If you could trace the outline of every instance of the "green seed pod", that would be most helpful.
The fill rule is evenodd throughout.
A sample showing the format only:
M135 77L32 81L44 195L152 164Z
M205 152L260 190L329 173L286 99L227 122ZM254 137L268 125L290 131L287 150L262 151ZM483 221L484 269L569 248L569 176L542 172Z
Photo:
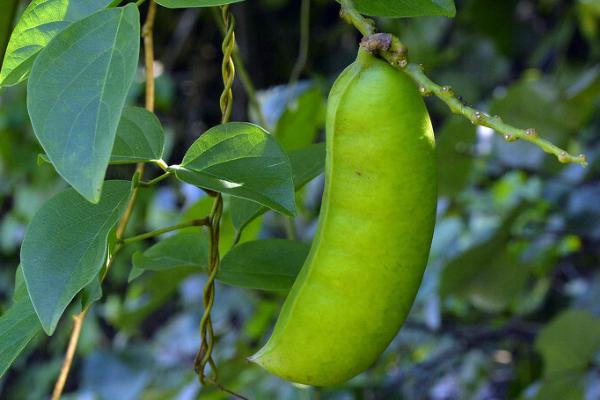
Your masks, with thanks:
M407 75L361 49L355 62L342 73L332 88L328 102L327 133L326 184L317 231L308 257L286 300L271 337L265 346L250 359L272 373L290 381L317 386L332 385L348 380L371 366L394 338L406 318L418 290L427 261L432 238L436 211L436 172L433 131L427 111L417 88Z

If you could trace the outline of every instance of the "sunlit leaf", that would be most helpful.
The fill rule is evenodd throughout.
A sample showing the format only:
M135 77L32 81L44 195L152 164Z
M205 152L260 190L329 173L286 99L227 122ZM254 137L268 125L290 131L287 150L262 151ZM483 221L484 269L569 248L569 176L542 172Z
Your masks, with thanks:
M323 172L325 163L325 143L314 144L302 149L290 152L289 156L292 168L295 190L298 190L309 182ZM231 203L231 211L232 221L237 231L242 230L250 221L267 211L267 208L260 205L254 202L239 198L232 198Z
M20 18L10 38L0 73L0 86L9 86L14 85L24 80L28 77L34 61L40 51L60 32L73 23L107 6L111 0L33 0ZM3 14L8 6L0 2L0 7L2 14L8 17L9 13Z
M271 135L260 127L249 123L229 123L214 127L203 134L188 150L180 167L175 169L178 178L196 186L248 199L288 215L294 215L296 211L292 171L288 157Z

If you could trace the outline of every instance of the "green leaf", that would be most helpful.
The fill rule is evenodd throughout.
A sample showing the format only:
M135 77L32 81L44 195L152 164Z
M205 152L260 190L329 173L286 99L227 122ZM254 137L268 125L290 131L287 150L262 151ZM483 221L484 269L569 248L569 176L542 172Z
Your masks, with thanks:
M156 0L156 3L164 7L169 8L183 8L206 7L211 7L218 6L240 2L245 0Z
M302 149L293 151L289 153L293 176L295 191L299 190L305 185L323 172L325 163L325 143L317 143ZM267 211L267 208L260 205L254 202L239 198L231 198L231 215L234 226L237 231L240 231L253 219Z
M446 265L442 272L440 290L442 296L456 295L464 297L481 310L491 312L498 312L509 306L516 296L522 292L530 272L526 264L521 263L517 258L507 252L506 245L510 238L512 225L526 206L521 205L515 207L509 214L495 233L488 239L478 243L461 254Z
M288 157L271 135L260 127L249 123L234 122L217 126L208 130L196 140L188 150L181 166L174 169L179 179L199 187L229 194L251 200L288 215L294 215L296 211L292 170Z
M119 123L111 156L110 162L115 164L122 163L135 163L161 159L163 154L164 144L164 132L159 120L155 114L143 108L137 107L125 107Z
M293 179L296 190L301 188L324 171L325 165L325 160L326 152L325 143L316 143L301 149L290 152L289 156L292 167Z
M99 273L89 284L82 289L80 293L81 303L81 309L83 310L87 308L92 304L97 301L101 299L103 294Z
M555 377L568 372L574 372L585 369L600 349L600 319L585 311L575 310L569 310L561 313L543 328L536 339L535 348L542 356L544 360L544 375Z
M129 332L139 330L143 321L175 295L182 281L194 274L199 272L197 267L182 267L167 270L157 271L153 273L145 275L128 285L125 303L123 308L119 310L115 323L118 328Z
M139 48L139 12L135 5L131 4L125 7L103 10L72 24L56 36L39 55L34 63L28 85L27 105L35 133L46 153L60 175L88 200L95 203L99 201L105 172L108 165L123 107L137 67Z
M585 383L586 373L582 371L565 371L565 372L544 380L535 397L535 400L580 400L585 399Z
M106 7L112 0L34 0L27 8L19 20L11 36L6 51L6 55L0 73L0 86L12 86L26 79L39 52L60 32L73 23L86 17L93 13ZM2 10L6 7L2 5Z
M62 314L75 295L96 278L106 258L108 234L124 211L131 191L130 181L107 181L101 201L97 204L89 203L71 188L53 197L36 213L27 229L21 249L21 260L28 291L37 314L46 332L52 334Z
M130 280L138 276L145 270L157 271L181 267L195 267L199 269L206 269L208 262L208 238L205 232L183 232L163 239L143 252L137 252L132 256L133 268L130 276Z
M287 152L303 148L314 142L319 127L323 122L325 106L322 93L319 87L314 87L305 91L296 99L289 103L277 123L274 134L277 140Z
M474 162L473 156L477 138L475 126L464 118L458 117L451 117L445 122L443 126L436 135L436 152L438 164L438 192L440 196L452 196L459 192L469 181L472 175L472 170Z
M455 17L456 11L454 0L355 0L354 3L356 8L360 13L371 16L390 17L408 17L431 16L440 16Z
M250 241L238 245L225 255L221 262L217 278L221 282L231 285L255 289L272 291L277 290L286 290L290 289L310 250L310 245L299 241L276 239Z
M18 267L16 274L16 280L12 306L0 317L0 377L2 377L7 370L29 342L41 331L41 327L34 309L29 298L24 282L22 268Z

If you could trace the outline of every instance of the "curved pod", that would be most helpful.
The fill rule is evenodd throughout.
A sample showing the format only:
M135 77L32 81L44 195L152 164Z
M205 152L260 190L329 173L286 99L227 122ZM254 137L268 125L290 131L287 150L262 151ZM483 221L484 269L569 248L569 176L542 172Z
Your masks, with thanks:
M271 337L265 346L250 359L274 374L290 381L317 386L336 384L351 378L371 366L398 332L413 303L426 265L434 227L436 207L436 176L434 138L430 120L423 101L414 84L406 75L361 49L356 61L341 74L332 88L328 102L327 133L326 184L317 232L309 255L285 302Z

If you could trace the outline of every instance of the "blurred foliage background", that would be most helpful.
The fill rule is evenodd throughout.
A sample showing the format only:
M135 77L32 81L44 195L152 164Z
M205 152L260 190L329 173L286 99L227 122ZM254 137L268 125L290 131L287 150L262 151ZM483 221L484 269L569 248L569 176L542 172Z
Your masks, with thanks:
M411 60L422 63L433 80L450 85L468 102L522 128L532 128L574 153L586 153L590 166L563 165L528 143L505 143L502 137L452 115L435 97L427 100L438 142L440 203L433 247L423 284L406 326L372 369L340 387L317 389L291 385L244 361L265 339L285 295L219 285L213 317L219 341L215 353L222 384L253 399L600 399L600 112L600 0L457 0L457 19L431 18L377 20L381 30L398 34L410 49ZM199 343L198 327L204 278L196 266L146 273L128 285L132 253L152 244L145 243L121 253L104 286L104 298L94 306L84 327L76 361L67 384L67 399L220 399L229 397L213 387L200 387L191 366ZM290 82L300 43L300 1L254 0L234 5L239 48L271 130L289 151L323 139L326 95L334 79L355 57L358 37L354 29L338 19L339 5L331 0L311 0L307 57L299 82ZM220 65L220 33L211 10L160 10L156 24L157 113L168 132L169 163L177 163L196 137L219 121ZM24 228L42 203L66 185L48 164L37 164L40 149L32 132L25 105L25 86L0 91L0 313L9 306ZM72 324L66 316L52 339L39 334L0 382L1 399L42 399L48 395L59 370ZM140 233L207 213L207 199L199 189L169 180L154 191L144 191L129 229ZM316 225L324 179L320 176L297 195L301 212L293 225L299 239L310 241ZM246 228L243 240L286 236L290 230L282 216L269 212ZM254 120L245 91L236 81L233 120ZM235 235L226 209L222 254L227 251ZM144 93L142 70L130 100L139 105ZM110 177L130 178L131 166L112 166ZM7 30L11 20L1 11L0 30Z

